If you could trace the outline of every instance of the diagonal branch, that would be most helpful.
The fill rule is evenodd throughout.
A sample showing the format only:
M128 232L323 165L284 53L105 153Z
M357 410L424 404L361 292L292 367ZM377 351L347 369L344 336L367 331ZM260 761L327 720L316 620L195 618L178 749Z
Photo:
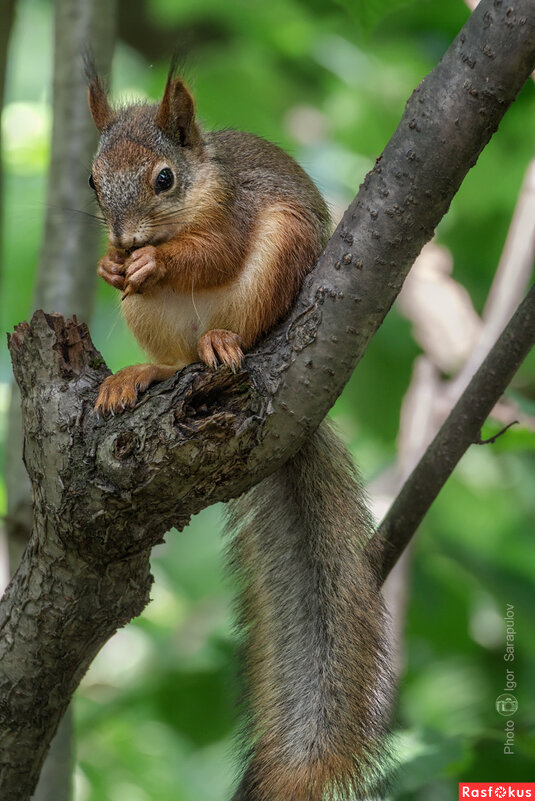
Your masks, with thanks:
M367 178L302 290L292 316L246 359L245 369L234 377L222 370L212 373L194 364L145 395L134 411L104 422L91 413L98 386L108 371L92 344L86 327L56 315L35 314L31 324L19 325L9 341L16 377L21 390L25 435L25 462L34 490L34 532L20 566L0 604L0 796L23 801L30 797L44 752L71 695L96 652L115 630L141 611L149 599L149 551L171 525L183 527L191 515L217 500L226 500L250 488L296 452L333 403L394 300L412 262L447 209L466 172L472 166L535 65L535 9L531 0L483 0L441 61L411 96L397 131Z
M425 453L406 481L374 536L374 546L379 540L383 548L383 579L385 579L407 546L420 523L462 456L471 444L479 443L481 427L496 403L504 392L520 365L535 343L535 284L516 311L505 329L461 396Z

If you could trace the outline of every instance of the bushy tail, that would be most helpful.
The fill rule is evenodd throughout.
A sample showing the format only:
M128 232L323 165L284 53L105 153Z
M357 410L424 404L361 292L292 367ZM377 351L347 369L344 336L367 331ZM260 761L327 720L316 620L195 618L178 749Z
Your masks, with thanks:
M230 506L230 526L234 533L230 560L243 585L239 619L246 639L245 667L249 713L250 762L233 801L309 801L372 797L384 772L385 754L384 743L390 709L391 682L386 653L387 639L377 573L378 557L364 552L373 527L359 482L346 450L325 422L293 459Z

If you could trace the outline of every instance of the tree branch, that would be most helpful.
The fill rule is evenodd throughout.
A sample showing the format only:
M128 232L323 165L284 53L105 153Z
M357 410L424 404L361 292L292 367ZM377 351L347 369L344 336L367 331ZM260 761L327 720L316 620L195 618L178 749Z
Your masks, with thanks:
M218 500L228 500L261 480L296 452L333 403L391 305L416 254L431 235L457 189L535 64L535 11L531 0L483 0L435 70L422 82L409 101L397 131L366 180L304 286L292 315L253 353L246 356L245 369L235 376L222 370L212 373L194 364L147 393L132 412L104 421L91 413L98 385L108 372L90 340L86 326L37 312L30 325L21 324L9 340L16 378L21 389L25 434L25 461L34 489L34 534L0 609L0 795L22 801L30 796L46 746L79 679L104 641L147 604L150 584L149 552L172 524L181 529L193 513Z
M535 284L518 308L507 326L474 376L421 459L408 478L374 536L374 547L381 540L383 551L383 580L387 577L392 568L405 549L421 521L460 459L471 444L481 444L480 434L482 425L510 382L520 365L535 343Z

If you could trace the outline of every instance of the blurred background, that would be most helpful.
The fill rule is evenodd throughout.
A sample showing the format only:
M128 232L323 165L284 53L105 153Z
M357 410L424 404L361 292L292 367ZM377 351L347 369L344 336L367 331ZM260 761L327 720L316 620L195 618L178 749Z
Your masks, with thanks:
M482 437L491 437L512 420L521 421L495 443L469 450L424 521L412 548L388 585L401 686L393 730L403 766L390 799L434 801L456 798L458 781L534 781L535 633L535 358L531 355L485 428ZM178 43L184 55L184 71L197 100L199 117L208 129L234 127L259 134L285 147L314 178L338 219L396 127L408 97L421 79L433 68L471 12L462 0L367 1L351 0L226 0L122 0L118 5L117 35L110 82L114 100L157 99L163 90L170 55ZM531 277L535 242L534 85L529 82L465 181L392 312L377 335L332 413L366 480L376 516L384 514L397 489L520 298ZM76 738L75 801L221 801L229 796L234 774L237 687L232 624L232 583L225 577L221 508L213 507L200 514L182 534L171 532L154 552L152 601L141 617L122 630L104 648L83 681L74 705ZM0 281L1 329L5 333L31 313L47 203L46 191L52 121L53 7L51 0L16 0L9 44L2 123L3 229ZM117 294L101 281L91 320L91 336L112 370L144 359L120 317ZM10 363L3 332L0 350L0 460L6 477L14 466L4 456L11 388ZM513 670L518 711L510 718L497 713L495 701L506 689L506 667ZM0 476L1 580L7 581L7 489ZM515 661L505 662L505 616L515 612ZM514 722L514 754L504 755L505 729ZM96 213L90 187L79 210ZM67 231L73 213L58 207L59 218Z

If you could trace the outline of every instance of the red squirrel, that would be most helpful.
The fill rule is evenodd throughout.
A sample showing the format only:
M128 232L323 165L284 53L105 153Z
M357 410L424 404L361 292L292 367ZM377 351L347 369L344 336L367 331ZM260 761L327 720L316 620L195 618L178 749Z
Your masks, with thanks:
M326 204L311 179L287 153L256 135L232 130L205 132L198 121L191 93L171 66L162 101L156 104L137 104L114 110L93 66L88 65L89 107L101 138L89 180L108 226L109 248L98 264L98 275L123 294L122 308L128 325L152 362L122 369L102 383L94 409L104 415L133 407L140 392L199 359L211 368L240 369L244 354L289 311L305 275L310 271L330 236L331 224ZM235 801L316 801L372 797L385 771L385 736L390 705L391 686L377 567L378 560L363 551L373 528L359 483L346 451L324 423L294 458L235 502L230 502L230 522L234 532L232 562L244 586L240 618L247 635L245 674L248 688L248 762L234 797Z

